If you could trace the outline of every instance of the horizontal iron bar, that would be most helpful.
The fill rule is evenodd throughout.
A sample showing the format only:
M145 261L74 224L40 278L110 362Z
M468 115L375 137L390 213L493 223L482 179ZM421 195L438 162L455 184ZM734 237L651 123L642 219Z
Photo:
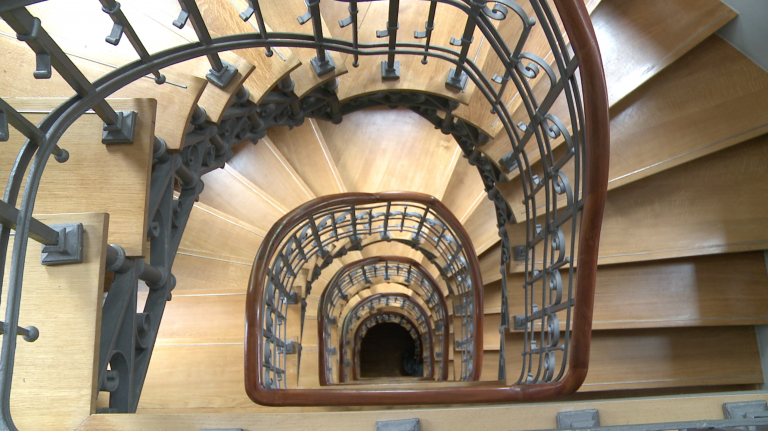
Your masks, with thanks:
M45 245L54 245L58 244L58 232L33 217L30 223L29 237L38 242ZM19 210L13 206L4 201L0 200L0 224L15 230L18 217Z

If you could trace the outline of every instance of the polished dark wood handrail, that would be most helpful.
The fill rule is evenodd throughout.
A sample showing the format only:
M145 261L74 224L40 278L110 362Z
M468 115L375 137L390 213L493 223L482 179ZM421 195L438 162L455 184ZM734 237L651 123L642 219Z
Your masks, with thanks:
M283 405L305 406L328 405L405 405L479 403L497 403L544 400L571 394L581 386L587 374L588 368L598 251L601 227L607 193L610 136L607 92L599 47L586 7L581 0L554 0L557 9L579 64L579 71L584 98L585 164L588 168L584 173L583 202L579 240L578 268L576 275L575 301L568 372L562 379L555 382L532 385L439 388L431 390L393 390L381 392L374 389L269 390L261 382L259 343L248 342L261 336L261 318L255 297L261 293L259 283L254 283L255 275L261 276L268 263L265 259L269 254L257 258L252 275L248 298L246 333L246 390L250 398L259 404L276 406ZM273 252L280 242L274 245L263 243L261 247Z
M353 354L352 368L353 380L356 381L360 380L360 376L358 372L359 365L356 354L358 347L358 339L360 332L367 322L381 315L388 314L397 314L407 322L411 326L418 331L418 327L407 315L393 311L386 311L369 315L357 326L353 340L353 346L352 350ZM434 335L431 333L426 334L431 346L430 353L430 373L426 376L421 376L422 378L429 379L433 379L435 370L434 365L435 360L434 343ZM342 367L344 366L343 358L340 357L340 365L339 382L344 383L348 383L345 378ZM424 353L424 347L422 347L422 357ZM343 347L342 343L339 347ZM443 336L445 340L447 337ZM340 353L344 351L341 349Z
M326 319L325 312L323 308L327 300L328 293L334 289L347 273L355 269L383 262L392 261L415 267L424 277L436 292L444 317L444 334L449 333L448 307L444 294L440 288L438 283L424 267L416 261L407 257L401 256L377 256L369 258L363 259L348 264L339 269L334 276L321 293L319 302L317 315L319 320L318 327L319 345L326 345L327 341L325 332L323 329L326 324ZM325 370L327 365L325 356L320 350L319 367L319 371ZM442 380L447 380L449 371L444 361L441 368ZM324 372L319 372L321 386L332 384L328 382ZM443 344L444 342L443 352L447 352L448 344L448 337L444 336ZM340 377L339 382L343 381Z

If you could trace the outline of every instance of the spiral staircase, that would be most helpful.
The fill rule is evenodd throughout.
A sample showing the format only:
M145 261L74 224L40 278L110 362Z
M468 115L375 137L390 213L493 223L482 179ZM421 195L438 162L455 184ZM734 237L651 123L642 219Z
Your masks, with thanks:
M693 421L723 419L723 403L765 400L761 336L768 319L768 207L761 197L768 195L768 73L714 33L737 15L719 0L566 0L519 2L465 2L468 12L436 2L182 0L73 2L12 0L0 6L0 137L4 137L0 177L12 185L21 160L44 166L31 221L23 212L26 189L33 176L8 188L3 203L5 261L4 334L16 332L31 343L3 336L0 415L20 429L146 430L251 429L373 429L378 421L418 418L425 429L569 429L555 418L560 412L598 410L602 426L688 421L688 429L707 428ZM371 327L386 321L408 328L424 357L424 374L415 379L366 380L360 377L357 344ZM57 253L57 240L45 227L82 222L81 264L42 265L37 244L15 240L26 235ZM356 267L386 258L423 269L420 287L385 275L369 289L365 273L336 294ZM525 54L508 76L490 34L468 24L483 5L494 31ZM462 260L425 246L420 232L395 231L440 226L462 245ZM543 261L549 287L560 282L564 298L531 300L527 286L540 281L533 268ZM275 282L275 264L292 253L306 257L302 271L283 271L293 284ZM588 12L601 51L596 55L576 25ZM326 208L344 226L332 235L310 216ZM601 228L602 204L587 195L606 173L608 182ZM282 337L265 324L264 312L286 314ZM542 101L543 115L533 117L516 85ZM61 126L46 117L69 123L53 147L38 133ZM340 321L362 303L360 317L344 333ZM588 61L601 54L606 88L587 73L603 74ZM516 151L519 136L540 145L532 151ZM298 242L316 247L316 257L295 250ZM297 226L307 226L305 238L289 244ZM256 367L268 347L276 361ZM551 337L538 350L530 335ZM58 242L77 233L60 229ZM599 145L606 144L610 117L610 154Z

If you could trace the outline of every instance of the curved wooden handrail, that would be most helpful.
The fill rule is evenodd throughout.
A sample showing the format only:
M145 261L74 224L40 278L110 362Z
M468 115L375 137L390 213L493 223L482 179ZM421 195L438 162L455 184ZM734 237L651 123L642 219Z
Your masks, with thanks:
M407 316L401 313L394 311L385 311L372 314L366 317L358 326L354 334L352 352L355 359L358 346L358 337L360 332L367 322L381 315L388 314L397 314L416 330L418 330L418 326ZM434 379L434 360L435 356L434 347L434 337L432 333L426 334L430 344L432 347L430 351L430 374L422 377L430 379ZM353 380L356 381L360 379L358 372L357 360L352 360L352 366ZM343 372L343 359L340 354L340 363L339 382L343 383L347 383ZM422 347L422 357L424 352L424 347ZM344 351L341 349L340 353Z
M326 317L323 308L327 300L327 296L343 278L348 273L355 269L371 265L382 262L392 261L401 263L415 267L424 277L436 292L440 306L443 311L444 321L444 335L449 332L448 306L444 295L437 282L426 269L421 264L414 260L403 256L376 256L370 258L362 259L348 264L339 269L334 276L321 293L318 308L318 316L319 320L318 327L319 345L325 346L327 342L324 329L326 324ZM327 365L325 355L319 349L319 365L320 385L325 386L331 384L327 380L323 371ZM447 380L448 376L448 371L447 364L443 363L441 372L442 380ZM447 352L449 343L448 337L444 336L443 344L444 342L443 352ZM339 382L344 381L339 378Z
M584 98L585 165L589 168L584 172L583 200L578 255L579 266L576 276L574 311L568 372L562 379L556 382L531 385L438 388L431 390L393 390L380 392L375 390L355 389L272 390L263 386L260 369L260 343L253 343L261 334L261 317L256 297L262 293L260 284L253 281L262 277L269 262L265 259L274 252L282 238L275 241L273 236L280 227L296 219L286 216L270 230L269 241L261 244L266 253L257 255L251 278L247 304L245 384L248 395L256 403L273 406L289 405L298 406L337 405L355 406L366 405L395 405L477 403L499 403L542 400L571 394L579 388L587 375L589 356L599 240L607 192L610 130L607 93L600 52L594 30L584 3L579 0L554 0L578 62ZM475 262L469 262L473 269ZM310 210L304 205L304 211Z

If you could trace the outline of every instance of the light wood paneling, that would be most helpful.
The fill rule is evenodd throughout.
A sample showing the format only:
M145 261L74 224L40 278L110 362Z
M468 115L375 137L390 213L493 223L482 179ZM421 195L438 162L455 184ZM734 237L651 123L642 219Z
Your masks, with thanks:
M483 301L484 299L483 309L485 314L492 314L501 313L502 299L502 293L501 280L484 285L484 294ZM516 291L514 293L519 294Z
M154 125L156 102L150 99L110 99L109 103L116 111L137 111L138 115L133 144L102 145L103 122L93 111L83 115L70 126L57 144L71 155L66 163L49 162L43 174L34 208L36 212L45 213L106 212L110 214L109 243L122 245L128 256L142 256L146 233L146 209L149 197L149 182L154 134ZM53 109L66 99L9 99L3 99L21 113L34 124L38 123ZM19 150L27 138L11 127L9 141L3 144L3 150L0 154L0 181L5 182Z
M437 196L447 183L449 174L453 167L450 163L454 157L457 145L452 137L444 135L417 114L405 109L376 108L349 114L339 126L324 122L318 123L345 185L349 192L414 191Z
M469 422L476 428L515 430L544 429L556 427L555 417L558 412L589 409L599 409L602 425L647 424L650 418L657 422L708 420L723 420L722 403L768 399L768 394L759 391L741 394L724 394L694 396L575 402L566 403L558 402L479 407L412 409L390 409L343 413L338 412L308 413L298 415L234 412L230 411L225 414L148 414L94 415L79 429L87 431L196 431L200 429L230 427L278 430L312 429L320 431L358 431L362 429L374 429L377 421L419 418L423 431L465 431Z
M251 264L265 235L264 231L237 220L201 203L195 203L186 226L179 248L182 253L187 253L220 259L235 260L242 263Z
M471 239L476 252L478 255L489 249L493 245L499 241L499 229L497 225L496 211L494 203L484 195L475 209L463 224Z
M498 349L493 351L483 351L482 369L480 381L492 381L494 382L498 381L499 360L499 353Z
M27 343L18 336L10 400L13 420L19 429L52 430L72 430L81 425L94 411L96 392L99 335L107 238L108 215L99 213L35 216L45 224L83 223L83 263L54 266L40 265L40 247L32 239L27 250L19 322L21 327L36 326L41 336L33 343ZM29 408L42 400L46 401L44 409ZM4 280L3 293L8 291L8 277ZM5 316L5 299L1 311Z
M316 197L287 160L275 146L269 138L264 138L255 144L245 143L237 148L234 157L227 162L229 166L280 203L284 208L293 209Z
M202 179L205 183L205 188L199 197L201 202L236 218L267 232L278 219L288 212L286 208L258 187L253 184L233 169L225 165L223 169L214 170L205 175Z
M492 246L479 257L480 266L483 283L487 285L487 284L501 279L501 243L497 243Z
M208 81L200 78L171 71L164 71L167 81L180 85L168 85L158 86L151 78L141 78L111 95L116 98L157 98L157 111L164 113L156 118L155 135L163 138L170 148L180 148L182 144L193 111ZM58 73L53 73L49 80L35 80L31 73L17 73L11 74L0 74L0 97L71 97L75 92ZM0 34L0 50L6 62L16 65L18 71L31 71L36 69L36 55L27 45ZM92 81L114 70L114 67L77 57L71 57L74 63L88 79Z
M202 295L174 295L172 300L166 305L156 342L156 346L195 344L199 345L212 344L242 344L244 339L246 294ZM142 295L143 303L146 299L146 295ZM157 359L153 357L153 362Z
M486 199L486 195L483 183L477 168L472 166L465 158L461 157L457 159L455 167L445 191L442 201L452 212L460 222L464 223L480 203L482 199Z
M248 288L251 269L251 264L240 263L207 257L202 257L178 252L175 258L172 272L176 278L177 282L173 295L199 294L214 293L218 294L237 293L245 293Z
M763 381L756 336L752 326L738 327L687 328L609 331L597 331L593 333L590 354L590 370L579 392L612 390L758 383ZM521 368L522 358L519 354L522 346L522 334L508 334L506 348L507 374L514 382Z
M452 64L435 58L430 58L427 64L421 64L422 56L400 55L396 57L400 64L400 78L395 80L383 80L381 76L381 61L386 60L387 56L359 56L359 68L350 68L348 76L341 80L338 91L339 99L343 101L362 95L389 90L415 90L439 95L465 104L470 101L475 88L474 84L469 82L463 92L445 85ZM437 45L453 50L458 54L460 48L448 44L452 36L460 40L466 17L465 13L450 5L438 3L435 16L432 44ZM428 14L429 4L425 2L405 1L399 4L398 29L397 38L398 42L411 42L423 44L424 39L414 39L414 31L423 31ZM376 30L385 30L388 17L389 4L384 2L371 2L359 31L359 39L361 43L380 43L389 39L380 39L376 37ZM488 50L489 46L480 30L476 29L473 37L474 41L469 49L468 58L482 65ZM352 55L346 58L348 68L352 64Z
M768 185L764 180L768 166L768 136L763 136L741 144L609 192L601 231L599 264L639 261L707 254L765 249L768 244L768 213L763 199L757 198L768 194ZM511 245L524 244L525 224L507 225ZM511 272L522 271L524 264L514 260L510 265Z
M307 185L315 196L323 196L328 194L343 193L347 191L343 182L316 120L307 118L302 125L289 130L287 127L274 127L269 129L268 135L274 144Z
M612 105L641 85L664 68L675 61L737 15L735 11L719 0L651 0L640 3L626 0L606 0L601 2L591 15L592 21L603 58L609 102Z
M593 329L646 328L663 327L749 325L768 324L768 276L762 251L742 253L724 254L647 262L600 266L597 275L593 322ZM522 314L525 306L522 274L509 275L507 288L511 315ZM566 317L564 312L560 317L564 324ZM568 275L563 273L563 281ZM486 308L489 301L486 295Z
M265 22L276 32L283 32L313 35L312 21L307 22L303 25L299 24L297 17L304 15L307 11L307 7L303 0L283 0L279 2L264 2L260 4ZM302 64L292 72L291 76L295 83L294 93L300 98L316 87L336 77L347 73L347 68L340 54L335 52L329 52L335 65L335 69L319 77L316 73L310 62L317 54L316 50L308 49L294 48L290 49ZM331 34L325 22L321 20L323 33L327 37ZM255 16L250 19L255 20Z

